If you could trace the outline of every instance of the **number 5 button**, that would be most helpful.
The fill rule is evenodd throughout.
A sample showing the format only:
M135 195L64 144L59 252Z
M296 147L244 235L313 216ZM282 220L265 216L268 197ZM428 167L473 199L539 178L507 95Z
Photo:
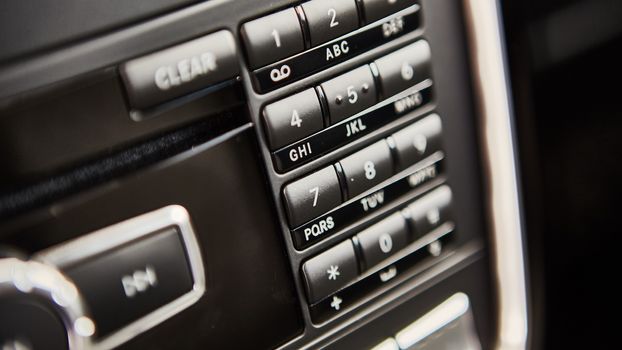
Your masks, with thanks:
M332 209L341 203L341 193L337 176L334 168L330 166L289 184L283 189L283 198L285 206L289 219L290 227L294 228Z
M370 67L366 65L346 73L321 84L321 87L326 97L330 116L331 123L335 124L367 108L372 106L377 102L376 89Z
M309 89L266 106L263 111L264 125L265 123L267 137L272 150L280 148L320 130L323 128L323 120L321 107L317 95L313 89Z
M358 25L358 15L355 0L313 0L303 4L302 7L308 23L311 41L311 45L315 46L357 29Z
M393 172L393 165L389 147L385 140L382 140L349 156L340 161L341 165L347 185L348 193L350 198L354 197L390 177Z

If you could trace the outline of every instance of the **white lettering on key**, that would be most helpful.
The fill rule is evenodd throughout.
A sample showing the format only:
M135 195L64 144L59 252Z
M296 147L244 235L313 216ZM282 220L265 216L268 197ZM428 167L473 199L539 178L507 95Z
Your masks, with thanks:
M394 35L396 35L400 33L404 30L404 20L402 16L395 18L383 24L382 27L383 37L388 38Z
M309 241L311 237L316 237L334 228L335 226L332 216L328 217L304 229L305 241Z
M360 202L362 205L365 212L375 208L380 205L384 204L384 192L385 191L381 190L379 191L374 193L360 200Z
M168 90L173 87L178 86L191 81L197 78L208 74L211 72L216 71L218 67L216 57L212 52L206 52L199 55L179 60L176 64L159 67L155 72L154 79L156 86L161 90Z
M388 234L387 233L383 233L379 238L379 245L382 252L386 254L390 253L393 247L392 237Z
M157 283L157 276L154 268L150 266L146 266L145 270L138 270L134 271L131 275L127 275L123 276L121 281L122 283L125 295L129 298L133 298L137 293L144 292L150 287L154 287Z
M356 134L366 130L366 125L363 124L362 120L359 118L346 124L346 137L349 137Z
M270 73L270 77L273 82L278 82L289 77L291 74L291 68L287 65L283 65L278 69L272 69Z
M418 186L423 183L430 179L437 177L437 170L435 165L431 165L414 173L408 177L408 181L410 186L414 188L414 187Z
M309 142L306 143L300 146L292 148L289 152L289 157L292 162L296 162L300 159L304 158L309 155L313 153L312 152L311 146Z
M420 92L416 92L394 102L394 109L396 113L400 114L418 107L422 105L423 101L423 97Z
M326 48L326 61L330 61L331 60L339 57L343 54L347 54L349 51L349 46L348 41L344 40L340 42L342 43L337 43L330 46Z

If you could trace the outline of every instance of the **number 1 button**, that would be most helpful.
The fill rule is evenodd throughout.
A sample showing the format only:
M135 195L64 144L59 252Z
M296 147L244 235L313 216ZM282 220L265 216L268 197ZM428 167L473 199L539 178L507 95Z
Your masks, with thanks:
M330 166L298 180L286 185L283 191L283 197L284 203L289 219L290 227L294 228L332 209L341 203L341 193L337 176L334 168Z
M242 36L246 49L250 66L254 69L277 61L300 52L304 49L304 42L301 27L294 9L290 8L246 23L242 26Z

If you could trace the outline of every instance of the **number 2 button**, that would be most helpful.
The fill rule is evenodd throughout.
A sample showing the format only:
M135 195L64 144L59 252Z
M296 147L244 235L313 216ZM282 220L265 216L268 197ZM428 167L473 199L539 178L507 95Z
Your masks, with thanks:
M313 0L303 4L302 7L309 25L309 29L312 47L318 45L357 29L359 24L355 0Z

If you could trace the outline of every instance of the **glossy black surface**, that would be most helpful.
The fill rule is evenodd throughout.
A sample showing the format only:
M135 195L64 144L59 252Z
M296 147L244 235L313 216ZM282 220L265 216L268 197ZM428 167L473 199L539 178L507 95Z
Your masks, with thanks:
M353 119L330 127L281 149L273 153L274 167L280 172L285 172L321 156L343 145L354 141L378 129L396 119L430 102L432 98L432 86L428 86L418 90L412 89L406 96L399 95L400 98L393 103L386 104ZM313 150L303 157L291 157L292 152L296 152L300 148L305 148Z
M493 344L489 341L492 324L489 320L493 310L490 303L490 296L486 295L479 299L475 297L481 294L481 287L487 285L487 281L483 276L488 273L487 267L483 259L478 261L470 263L465 268L453 270L445 280L434 284L431 289L418 293L410 293L410 300L396 307L389 308L383 316L373 320L364 320L359 328L331 344L326 346L325 349L333 350L348 349L364 349L371 348L389 337L393 337L398 332L456 293L461 292L466 294L469 298L470 305L474 315L476 329L484 349L493 349Z
M397 35L368 51L364 51L273 91L259 95L251 84L252 77L244 58L240 57L242 103L230 107L221 105L218 98L198 104L185 99L164 112L158 109L139 115L127 110L127 104L111 103L109 93L125 102L115 70L121 62L222 29L230 30L239 40L241 24L270 13L303 3L292 0L203 1L185 11L180 11L26 60L14 65L0 66L0 98L18 96L0 100L1 111L52 101L70 91L84 90L105 67L110 83L70 101L81 111L68 119L57 117L46 119L48 109L42 108L25 120L41 128L42 139L31 152L41 170L36 177L67 189L60 191L38 186L25 187L22 193L38 193L37 197L22 196L22 214L0 223L0 241L31 252L173 202L187 207L198 230L206 264L208 290L201 302L125 345L140 348L223 348L272 348L287 342L283 349L323 348L399 305L429 306L431 302L416 297L427 290L434 295L445 293L436 284L478 258L477 287L470 288L472 279L452 279L447 283L452 290L469 289L474 302L490 305L488 269L476 130L461 8L454 0L422 0L418 29ZM275 171L261 118L262 107L380 58L423 38L430 44L435 91L428 102L378 127L282 174ZM435 111L442 118L444 155L442 176L351 222L337 232L303 250L295 249L281 198L283 186L343 158ZM364 296L343 315L314 326L307 303L300 271L304 261L350 237L408 204L414 197L446 180L453 190L456 227L453 245L448 246L448 256L458 259L438 260L423 274L404 275ZM125 135L123 127L107 119L106 106L112 106L142 125L170 122L167 127L145 134L129 144L114 135ZM231 147L215 147L214 155L202 157L204 142L250 120L254 136L243 142L226 141ZM81 123L80 115L104 131L108 121L113 131L100 135L111 142L102 148L90 148L89 137L101 147L99 135L70 128ZM58 147L71 156L85 147L82 155L89 159L86 173L83 161L46 160L47 151ZM200 138L181 136L183 147L175 148L176 142L162 142L163 135L175 139L198 121L201 126ZM115 161L122 155L124 171L110 171L109 154ZM485 331L494 329L488 313L477 315ZM392 108L412 106L416 96L402 96L401 103L394 103ZM21 137L1 145L2 152L8 152L22 141ZM357 340L368 345L376 332L364 332ZM57 128L58 140L49 131L58 124L76 134ZM211 106L223 106L223 112L212 112ZM405 315L398 315L394 322L405 322ZM390 22L388 28L399 27L399 21ZM21 169L15 160L11 168ZM18 173L13 179L26 178ZM29 157L15 158L27 162Z
M405 278L405 276L412 275L414 271L408 271L427 260L437 258L432 255L427 245L411 253L378 271L367 275L353 284L345 288L317 303L310 307L311 314L314 322L319 324L348 311L353 306L360 302L362 298L371 294L376 290L387 284L391 284L395 281ZM451 230L440 233L437 240L443 246L449 243L452 238L453 234Z
M403 22L398 31L386 34L382 24L389 22L389 20L363 28L359 31L331 42L259 69L253 72L255 89L260 93L264 93L286 85L351 58L382 44L399 37L418 28L420 24L420 14L417 6L395 16Z
M437 157L432 157L428 162L424 162L394 181L357 200L350 201L335 209L291 231L293 241L296 248L301 250L327 238L368 215L383 208L409 192L418 189L442 176L442 154ZM329 230L321 230L321 223L328 221L332 223Z
M91 315L96 324L97 337L102 337L140 318L191 291L193 287L193 280L186 257L186 252L177 230L172 228L139 240L87 260L78 262L65 270L66 275L77 285L87 304Z
M252 130L248 126L227 136L201 145L146 169L109 182L85 192L31 212L17 222L5 222L0 227L4 243L32 252L80 235L171 204L181 205L188 210L201 249L206 277L206 292L198 303L150 331L148 335L140 336L126 344L126 348L151 348L154 344L163 349L191 348L199 345L204 348L218 348L233 341L241 348L272 348L303 332L298 302L295 296L291 272L287 266L283 241L274 225L274 212L266 198L265 179L257 159L257 150ZM261 324L278 324L280 327L257 327ZM50 207L57 208L53 215Z

